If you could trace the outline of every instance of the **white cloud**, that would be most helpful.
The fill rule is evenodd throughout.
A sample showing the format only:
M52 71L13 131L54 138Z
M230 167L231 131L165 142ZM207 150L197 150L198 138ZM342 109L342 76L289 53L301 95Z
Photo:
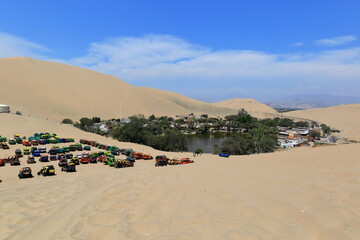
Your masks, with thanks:
M230 86L248 90L238 94L255 95L261 93L270 94L271 90L279 93L283 92L316 91L325 93L336 92L340 83L344 87L343 91L347 94L358 94L360 90L360 48L352 48L340 50L284 54L274 54L256 51L232 50L212 50L208 48L195 45L173 36L163 35L148 35L138 38L130 37L108 39L104 42L92 43L87 56L71 60L70 63L101 72L117 76L122 79L131 83L143 86L151 86L179 92L179 82L183 88L180 93L185 94L189 93L188 89L192 89L192 97L205 98L207 93L203 91L215 89L220 93L225 86ZM317 89L313 89L314 85L322 87ZM197 88L200 95L194 94ZM224 90L223 94L229 91Z
M323 39L317 40L313 42L315 45L322 46L337 46L352 42L357 40L357 37L353 35L347 35L345 36L338 36L333 38Z
M166 35L146 35L141 37L129 37L109 38L102 42L91 43L88 52L85 56L67 60L61 59L51 60L78 66L113 75L135 85L153 87L173 91L193 97L203 99L233 97L237 95L258 98L266 96L294 93L312 92L351 95L360 95L360 47L338 50L314 52L302 52L283 54L275 54L266 52L243 50L216 50L190 43L174 36ZM0 34L0 50L1 56L7 55L18 56L30 56L35 57L48 49L39 45L11 35L13 43L7 38Z
M189 43L173 36L163 35L148 35L137 38L119 38L109 39L101 43L92 43L87 56L70 60L71 63L118 76L129 81L150 81L154 79L163 79L168 81L174 78L190 78L194 81L205 79L237 79L251 78L260 81L282 77L291 80L292 78L316 73L322 79L341 77L341 73L335 71L339 68L357 68L359 63L360 48L354 48L314 53L272 54L266 52L235 50L226 50L216 51ZM350 73L358 77L359 70L353 69Z
M6 33L0 32L0 57L4 58L5 57L15 57L24 56L38 58L43 58L43 54L49 53L50 51L45 47L35 43L29 41L20 37Z
M295 43L291 43L290 46L293 47L299 47L304 46L305 43L303 42L293 42Z

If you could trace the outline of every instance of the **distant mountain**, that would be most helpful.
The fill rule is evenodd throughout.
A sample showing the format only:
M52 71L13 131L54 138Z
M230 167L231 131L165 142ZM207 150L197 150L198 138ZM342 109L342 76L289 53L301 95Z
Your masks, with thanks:
M273 108L279 109L280 108L305 109L318 108L324 108L332 106L347 104L353 104L360 103L360 97L342 96L338 96L327 94L299 94L286 96L279 98L273 100L275 101L268 102L267 105Z

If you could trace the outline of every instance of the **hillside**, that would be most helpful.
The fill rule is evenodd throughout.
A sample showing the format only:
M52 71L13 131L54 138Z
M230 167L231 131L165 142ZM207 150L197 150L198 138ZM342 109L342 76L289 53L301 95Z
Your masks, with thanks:
M273 117L279 113L274 109L253 99L249 98L245 99L237 98L236 98L228 100L214 103L212 105L219 107L228 108L238 110L242 108L244 109L252 115L258 117Z
M24 57L0 59L0 82L1 88L0 103L10 105L26 114L60 121L65 118L70 118L77 120L82 117L98 116L102 118L110 118L127 117L136 114L152 115L150 114L173 116L177 114L186 114L191 113L200 114L204 113L214 116L221 116L233 113L232 109L222 108L174 93L160 90L133 86L115 77L76 67L57 63L42 61Z
M360 104L351 104L347 105L342 105L325 108L320 108L304 110L295 111L289 112L284 115L291 117L310 119L326 124L333 128L341 130L341 134L339 135L353 139L360 140Z

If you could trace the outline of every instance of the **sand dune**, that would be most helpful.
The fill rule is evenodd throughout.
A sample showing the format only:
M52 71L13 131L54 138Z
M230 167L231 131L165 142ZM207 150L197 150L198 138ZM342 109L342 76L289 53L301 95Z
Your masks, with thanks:
M245 99L237 98L233 98L235 99L231 99L224 101L213 103L214 106L228 108L238 110L242 108L244 109L252 115L256 117L264 118L269 117L273 117L278 115L278 112L274 109L253 99L249 98Z
M296 240L311 239L325 240L334 239L338 240L359 239L360 190L358 185L360 181L360 163L358 159L360 152L359 144L352 144L332 147L314 148L308 147L268 154L245 156L232 156L226 160L213 155L205 154L194 158L195 163L191 165L154 168L154 161L137 161L134 168L116 169L99 164L91 165L79 165L77 173L63 173L56 165L57 175L52 177L35 177L31 179L17 179L18 168L28 165L0 167L1 190L0 199L0 239L7 239L178 239L292 239ZM17 132L23 135L44 131L57 132L60 136L92 139L108 144L115 144L120 147L129 147L155 155L163 153L140 145L129 143L122 143L44 119L8 114L0 114L0 134L8 137ZM170 156L185 156L192 157L190 153L164 153ZM0 150L0 156L11 154L17 146L9 150ZM36 163L32 168L37 172L44 164Z
M47 118L59 121L65 118L70 118L77 120L82 117L89 117L98 116L104 119L122 117L127 117L135 114L175 116L177 114L187 114L192 113L199 114L206 113L212 116L221 116L233 113L235 110L218 107L177 94L170 92L148 88L135 87L115 77L76 67L57 63L42 61L24 57L22 58L8 58L0 59L0 82L1 86L0 103L10 105L17 109L21 110L25 113L40 117Z
M342 105L325 108L312 109L289 112L285 114L287 116L300 118L311 119L319 122L324 123L334 128L341 130L341 136L346 137L351 139L360 140L360 104L352 104L348 105Z

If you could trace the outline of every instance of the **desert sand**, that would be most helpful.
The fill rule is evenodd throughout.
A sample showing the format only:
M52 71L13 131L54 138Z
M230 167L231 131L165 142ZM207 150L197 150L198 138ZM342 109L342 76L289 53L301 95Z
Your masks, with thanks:
M237 239L300 239L316 239L320 240L339 239L351 239L355 240L360 238L360 184L359 144L354 144L315 148L307 147L273 153L247 156L231 156L227 159L208 154L194 157L189 153L167 153L156 151L148 147L130 143L121 143L114 140L78 130L72 126L64 125L48 120L10 114L0 114L0 134L9 137L16 133L27 135L43 131L55 132L64 137L86 138L121 147L128 147L155 155L181 156L194 158L195 164L154 168L154 161L137 161L134 168L116 169L100 164L78 166L78 173L64 173L56 166L57 175L49 177L36 176L31 179L17 179L18 168L28 165L23 160L22 165L0 167L1 190L0 199L0 239ZM0 150L0 156L12 154L17 145L9 150ZM45 163L31 165L33 172L37 172Z
M234 109L238 111L238 110L243 108L244 109L253 116L261 118L265 118L269 117L272 118L275 116L279 116L279 113L274 109L253 99L249 98L233 98L235 99L231 99L224 101L213 103L214 106Z
M320 123L324 123L328 125L333 128L337 129L341 131L340 136L348 138L354 140L360 140L360 104L350 104L348 105L341 105L325 108L302 110L285 113L284 116L294 117L314 120Z
M128 117L137 114L164 116L174 116L178 114L207 114L211 116L222 116L235 113L234 109L219 107L174 93L156 89L133 86L115 77L76 67L58 63L42 61L24 57L0 58L0 81L1 87L0 104L10 105L13 110L18 110L25 114L55 120L59 122L65 118L70 118L77 121L82 117L92 117L96 116L106 119Z

